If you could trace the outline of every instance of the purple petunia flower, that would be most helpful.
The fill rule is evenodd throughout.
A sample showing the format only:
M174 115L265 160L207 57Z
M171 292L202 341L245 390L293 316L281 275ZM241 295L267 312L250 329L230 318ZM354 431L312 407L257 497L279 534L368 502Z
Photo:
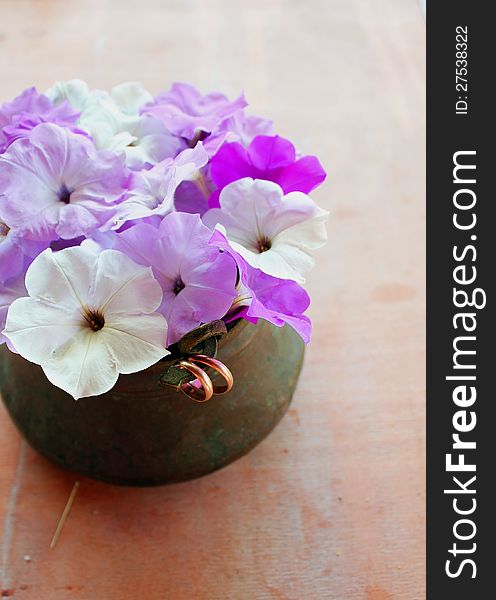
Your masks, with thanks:
M237 297L234 301L227 321L241 317L255 323L261 318L279 327L288 324L299 334L305 343L309 343L311 335L312 324L309 318L303 314L310 304L310 299L306 291L294 281L281 279L266 274L248 264L241 255L234 251L226 238L220 231L216 230L211 238L211 242L231 255L235 261L239 270L240 278Z
M10 144L18 138L27 136L32 129L41 123L50 122L79 131L75 127L79 114L66 101L56 106L44 94L39 94L35 88L30 87L12 101L0 106L0 153L4 152Z
M211 207L219 207L219 195L223 188L234 181L246 177L271 181L278 183L286 194L295 191L309 193L324 181L326 173L318 160L315 156L304 156L297 159L295 147L290 141L278 136L268 136L262 135L254 138L247 148L238 143L225 143L211 159L210 168L210 175L217 188L210 198L209 203Z
M128 179L128 172L124 165L124 158L107 151L97 151L90 140L53 124L42 124L33 129L29 137L16 140L0 158L0 213L3 219L15 233L33 241L52 241L58 238L69 239L88 234L97 229L111 226Z
M235 286L237 273L235 262L225 253L220 252L218 247L209 244L212 233L202 223L198 215L177 212L166 215L158 227L144 223L139 223L116 235L114 248L123 252L136 262L152 267L154 275L161 285L163 292L163 301L159 310L165 317L169 325L167 345L174 343L191 330L203 323L222 318L228 311L236 294Z
M197 139L201 132L210 133L216 131L222 122L247 105L243 95L231 102L224 94L214 93L203 96L194 86L184 83L174 83L168 91L158 95L153 103L147 105L142 109L142 113L150 114L160 119L173 134L183 137L191 141Z

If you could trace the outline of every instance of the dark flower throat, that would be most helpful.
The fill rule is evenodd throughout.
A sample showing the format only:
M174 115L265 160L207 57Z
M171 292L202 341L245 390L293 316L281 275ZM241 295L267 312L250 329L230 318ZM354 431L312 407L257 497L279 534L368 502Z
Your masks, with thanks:
M271 249L271 241L267 238L263 238L258 241L258 249L259 253L262 253L267 251Z
M180 277L178 277L175 283L173 290L174 294L177 295L185 288L185 284L183 282Z
M88 325L92 330L96 332L102 329L105 324L105 320L104 316L100 311L86 308L84 313L84 317Z
M62 184L58 193L58 197L60 201L66 204L70 204L71 196L72 192L64 185L66 184Z

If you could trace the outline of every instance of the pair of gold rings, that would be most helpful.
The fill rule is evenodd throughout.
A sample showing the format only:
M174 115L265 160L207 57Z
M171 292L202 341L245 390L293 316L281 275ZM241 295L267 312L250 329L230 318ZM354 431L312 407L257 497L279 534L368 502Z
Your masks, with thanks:
M191 382L186 382L179 386L182 391L192 399L197 402L206 402L211 399L213 395L219 395L227 393L232 389L234 381L232 374L228 368L221 362L214 358L199 354L189 356L187 359L180 360L177 366L188 371L197 378ZM221 375L226 382L222 385L214 385L209 375L197 363L208 366L217 373Z

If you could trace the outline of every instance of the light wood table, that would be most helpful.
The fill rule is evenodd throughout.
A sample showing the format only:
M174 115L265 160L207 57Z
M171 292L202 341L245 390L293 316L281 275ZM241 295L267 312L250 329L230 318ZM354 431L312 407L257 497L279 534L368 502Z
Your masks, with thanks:
M2 408L0 412L0 507L2 596L25 600L246 599L418 600L425 597L424 572L425 236L425 23L416 0L241 0L157 0L0 0L0 99L7 100L32 83L43 91L52 81L80 76L96 87L108 87L125 80L140 79L153 93L168 87L172 80L188 80L206 91L220 89L233 96L243 87L255 113L273 117L281 134L292 138L303 152L318 154L329 171L328 181L314 196L331 213L329 245L317 255L317 267L308 279L315 330L292 408L273 434L250 455L222 471L195 482L157 489L122 489L84 480L55 550L48 550L51 537L75 478L47 463L23 443Z

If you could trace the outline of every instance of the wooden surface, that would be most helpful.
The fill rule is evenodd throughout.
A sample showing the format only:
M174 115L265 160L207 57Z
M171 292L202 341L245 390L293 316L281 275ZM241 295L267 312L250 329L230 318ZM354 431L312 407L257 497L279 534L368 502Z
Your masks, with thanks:
M201 481L158 489L122 489L84 480L55 550L49 550L50 540L75 478L45 462L22 443L3 410L0 414L0 517L3 596L28 600L247 599L418 600L424 598L424 325L424 228L425 26L417 0L255 0L169 0L0 0L0 98L8 99L32 83L44 90L53 80L81 76L95 86L108 87L124 80L139 79L154 92L167 87L172 80L190 80L205 90L222 89L233 95L243 87L255 112L276 118L279 132L293 138L303 151L318 153L330 173L328 182L314 197L332 213L329 244L318 256L318 266L309 278L315 332L292 409L270 438L241 461Z

